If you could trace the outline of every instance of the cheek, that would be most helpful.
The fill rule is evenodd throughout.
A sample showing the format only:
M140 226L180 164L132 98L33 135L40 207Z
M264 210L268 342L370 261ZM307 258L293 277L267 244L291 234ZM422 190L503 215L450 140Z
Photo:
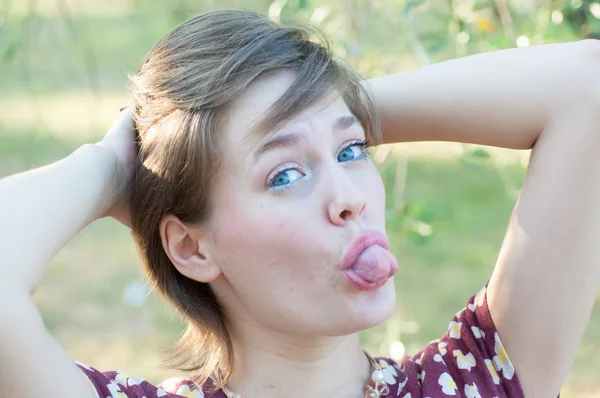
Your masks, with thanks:
M293 211L286 207L280 209L247 200L242 203L232 203L224 204L215 216L214 248L216 253L215 259L222 268L224 273L232 283L245 277L261 284L280 282L285 284L306 278L314 278L314 272L307 265L311 258L322 258L329 253L320 244L314 230L314 223L308 222L307 217L300 208Z
M372 223L379 224L380 222L384 222L385 208L385 188L381 176L374 165L370 164L368 169L366 169L364 174L362 174L360 179L357 183L359 186L359 190L364 193L368 209L369 218L373 217L374 219L367 220L368 223Z

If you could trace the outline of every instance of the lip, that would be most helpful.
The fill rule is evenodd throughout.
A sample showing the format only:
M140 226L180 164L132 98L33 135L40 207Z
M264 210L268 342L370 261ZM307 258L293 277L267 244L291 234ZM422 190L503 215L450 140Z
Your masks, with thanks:
M351 268L355 263L360 255L368 248L376 244L386 250L390 249L389 241L383 233L373 230L369 230L358 236L349 247L343 257L342 262L341 270L345 270Z

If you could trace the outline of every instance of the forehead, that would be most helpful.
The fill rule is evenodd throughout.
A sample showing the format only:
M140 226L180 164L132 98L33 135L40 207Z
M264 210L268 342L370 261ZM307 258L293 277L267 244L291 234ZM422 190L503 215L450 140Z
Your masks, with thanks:
M295 80L296 76L293 72L283 70L256 80L237 98L230 104L221 125L221 140L225 148L232 149L242 147L248 152L260 142L275 132L257 132L253 129L259 124L276 101L282 97ZM321 123L329 125L337 116L351 114L340 95L330 94L321 99L296 115L290 121L283 124L312 123Z

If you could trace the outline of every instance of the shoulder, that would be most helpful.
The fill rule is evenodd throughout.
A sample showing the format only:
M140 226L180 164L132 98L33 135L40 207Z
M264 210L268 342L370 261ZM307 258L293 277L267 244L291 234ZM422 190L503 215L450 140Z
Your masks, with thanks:
M158 384L154 385L146 380L125 372L119 371L100 371L87 364L81 362L75 361L75 363L88 380L97 394L98 398L158 398L162 397L169 398L224 398L225 396L219 391L211 393L212 385L210 381L206 383L201 387L190 378L184 377L173 377L166 379Z
M472 398L479 398L489 396L506 396L520 398L524 396L522 388L514 368L503 345L488 309L487 303L486 286L479 293L470 299L464 309L455 314L449 324L448 330L440 339L430 342L424 349L413 356L406 357L398 363L388 358L377 358L386 376L386 380L394 396L404 397L417 396L434 396L457 395Z

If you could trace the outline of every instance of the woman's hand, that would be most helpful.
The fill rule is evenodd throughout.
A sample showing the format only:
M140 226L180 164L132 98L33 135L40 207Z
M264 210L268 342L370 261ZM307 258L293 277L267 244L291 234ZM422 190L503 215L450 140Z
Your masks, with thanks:
M114 202L109 205L107 210L101 217L111 216L131 229L131 217L129 209L129 200L130 186L137 154L136 131L131 109L126 106L102 140L95 145L105 149L114 160L117 184L115 198Z

